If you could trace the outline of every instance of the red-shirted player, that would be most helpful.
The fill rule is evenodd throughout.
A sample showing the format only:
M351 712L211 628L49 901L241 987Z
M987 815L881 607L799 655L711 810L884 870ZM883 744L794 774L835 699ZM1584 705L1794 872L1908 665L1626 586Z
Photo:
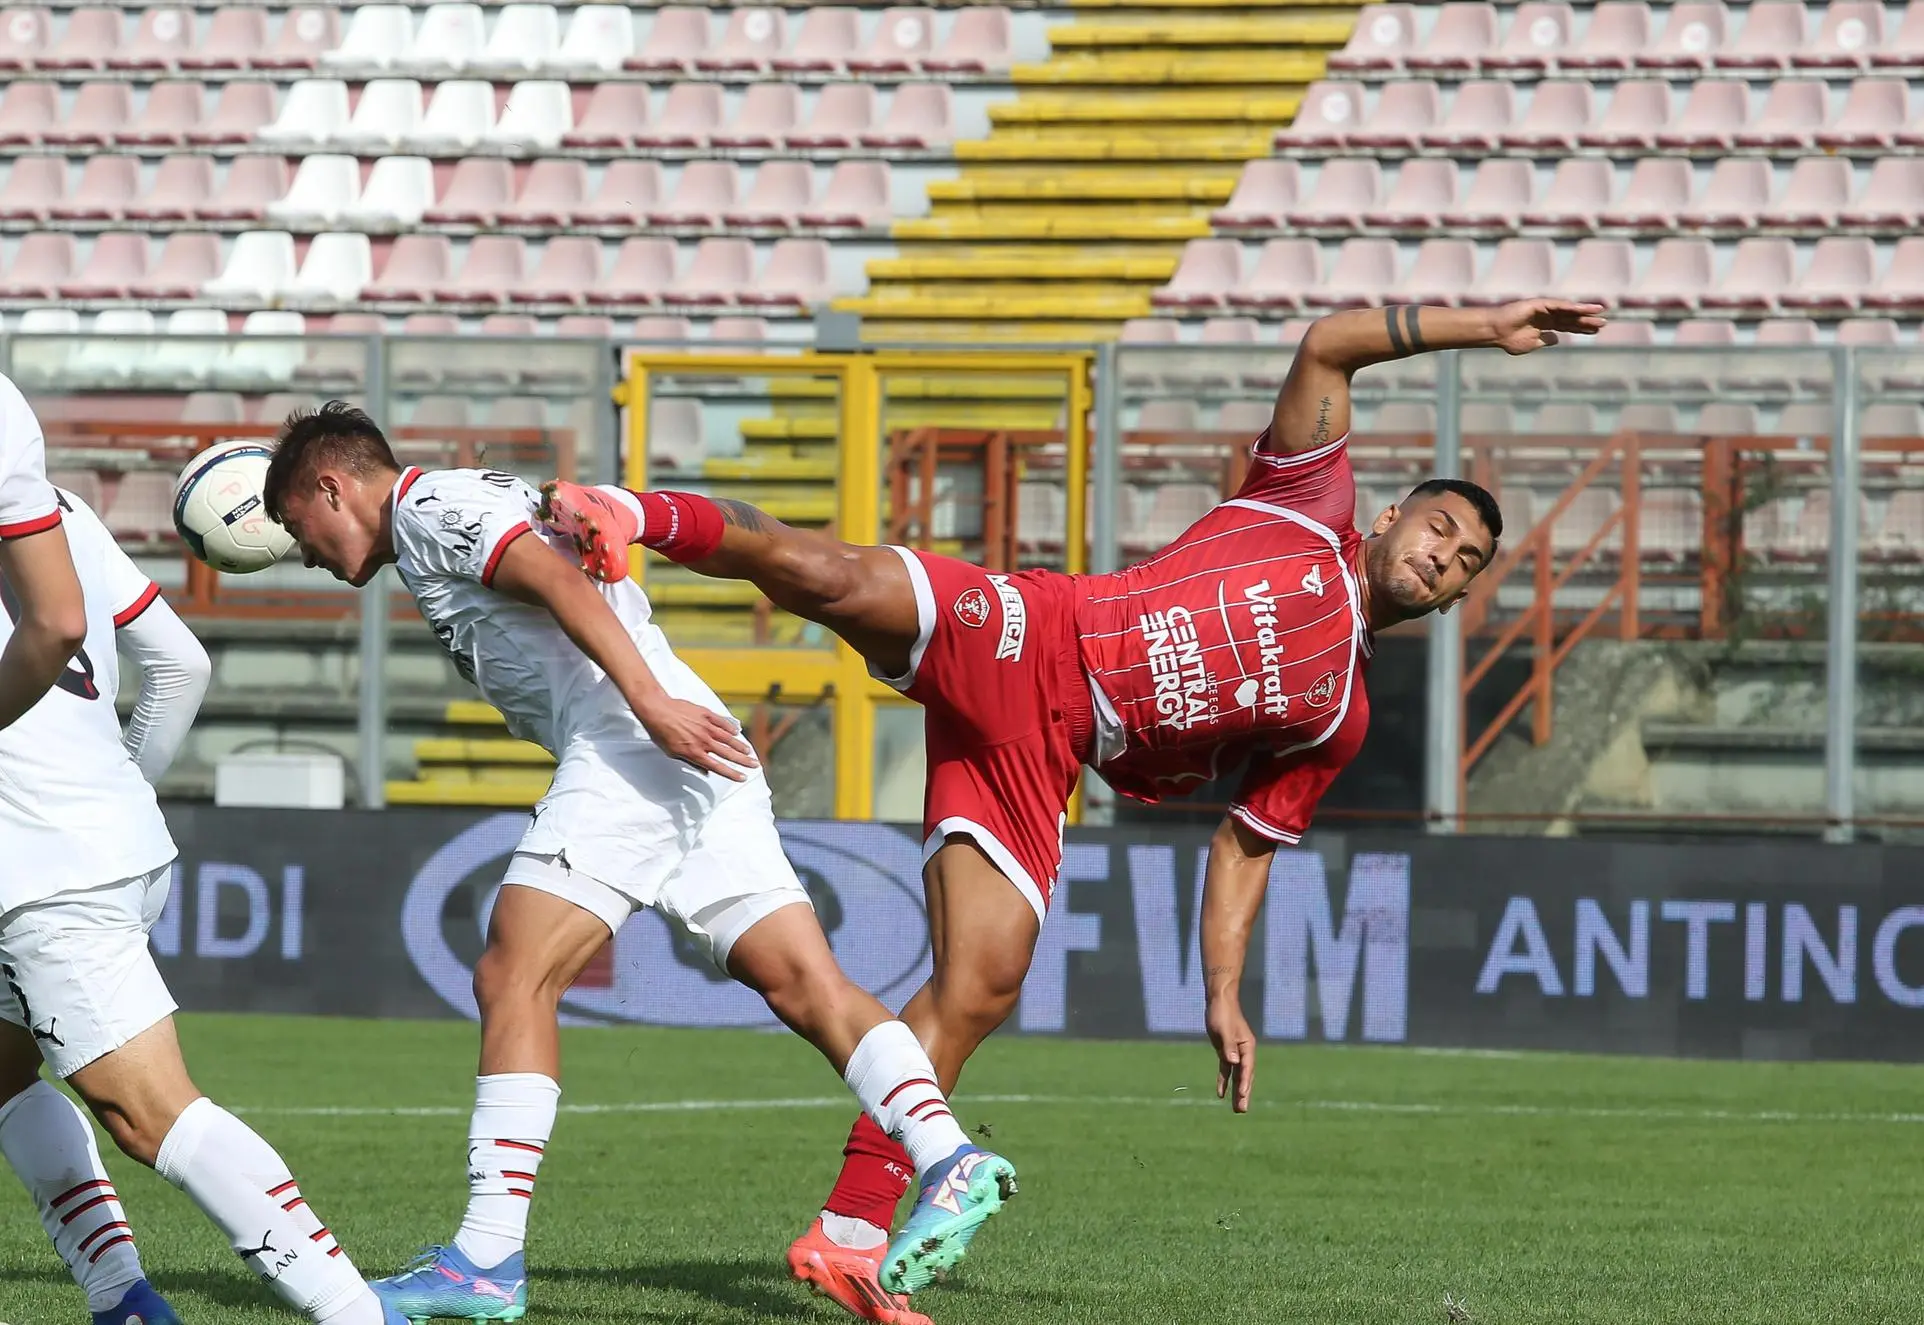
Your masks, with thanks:
M1407 307L1335 313L1307 331L1242 488L1155 556L1115 574L993 573L962 561L896 547L863 547L783 525L749 505L692 495L550 485L549 522L575 538L589 572L611 580L627 574L627 544L636 540L704 574L753 581L777 606L832 629L868 659L874 674L926 707L925 871L934 974L902 1011L951 1091L970 1052L1014 1010L1060 864L1066 806L1086 763L1124 794L1152 801L1246 766L1237 796L1209 848L1201 936L1209 1034L1219 1056L1219 1091L1245 1112L1252 1092L1256 1041L1237 998L1249 935L1264 895L1274 846L1299 841L1324 790L1360 748L1369 717L1364 678L1374 629L1449 608L1493 557L1502 526L1496 501L1480 486L1453 479L1430 480L1376 517L1366 538L1353 527L1355 492L1347 451L1352 373L1432 349L1495 347L1514 355L1603 327L1602 306L1536 299L1489 309ZM922 1320L876 1284L876 1268L911 1171L897 1145L864 1117L849 1136L845 1166L818 1222L789 1250L792 1270L865 1320Z

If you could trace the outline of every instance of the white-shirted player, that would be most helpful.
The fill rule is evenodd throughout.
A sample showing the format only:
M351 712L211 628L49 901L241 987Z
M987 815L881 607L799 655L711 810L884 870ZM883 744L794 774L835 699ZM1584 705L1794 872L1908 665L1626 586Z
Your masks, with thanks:
M288 420L266 477L265 508L299 540L308 561L359 587L391 562L458 668L503 715L511 732L554 753L558 769L507 869L474 978L483 1039L468 1157L470 1203L455 1242L376 1288L407 1316L515 1320L525 1311L524 1237L530 1198L559 1103L557 1009L562 994L634 911L652 905L679 922L719 968L763 995L774 1013L823 1051L881 1127L901 1140L920 1174L952 1161L963 1178L1009 1170L1005 1160L970 1146L943 1100L927 1055L912 1033L842 973L778 841L767 785L738 726L714 694L670 649L636 583L598 584L532 530L540 494L517 477L485 471L401 469L378 427L361 411L336 402ZM963 1205L976 1224L1000 1206L1001 1194ZM921 1320L897 1297L877 1304L892 1319Z
M85 638L44 697L0 736L0 1106L0 1149L34 1198L48 1233L88 1297L95 1325L177 1325L176 1317L145 1280L129 1225L84 1118L69 1099L38 1075L42 1060L83 1098L122 1150L188 1193L228 1236L237 1252L287 1303L325 1325L393 1325L399 1319L380 1304L305 1202L280 1156L247 1126L200 1094L187 1074L170 1016L176 1008L148 950L148 933L166 905L176 850L150 784L172 762L197 712L211 672L206 653L86 505L56 489L56 510L67 536L85 605ZM124 738L116 712L120 647L139 663L142 687ZM18 607L10 578L0 585L6 611L0 633L11 634Z
M61 523L59 506L45 473L43 434L35 415L13 382L0 375L0 571L13 587L17 605L12 633L0 655L0 730L13 724L44 695L83 642L87 627L81 590Z

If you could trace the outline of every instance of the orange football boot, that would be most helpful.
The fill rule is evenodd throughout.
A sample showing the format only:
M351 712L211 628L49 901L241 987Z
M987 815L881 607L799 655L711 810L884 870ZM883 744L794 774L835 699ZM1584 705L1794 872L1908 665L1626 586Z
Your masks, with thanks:
M886 1325L934 1325L930 1318L910 1309L908 1297L889 1293L880 1286L879 1273L887 1244L861 1250L845 1248L828 1239L817 1216L806 1233L791 1245L786 1256L793 1277L834 1302L859 1319Z
M594 488L559 479L542 485L542 502L536 516L544 526L571 540L586 572L602 582L615 583L629 577L629 545L638 535L638 521L629 506Z

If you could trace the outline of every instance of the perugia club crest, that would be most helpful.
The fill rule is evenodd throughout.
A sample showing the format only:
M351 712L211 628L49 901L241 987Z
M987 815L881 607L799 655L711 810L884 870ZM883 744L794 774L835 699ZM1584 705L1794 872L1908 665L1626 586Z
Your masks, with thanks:
M962 623L972 628L982 628L986 623L991 609L987 595L981 588L972 587L959 596L954 605L954 612Z
M1319 708L1328 705L1334 697L1337 679L1336 673L1332 672L1325 673L1314 681L1306 691L1304 697L1306 702L1312 707Z

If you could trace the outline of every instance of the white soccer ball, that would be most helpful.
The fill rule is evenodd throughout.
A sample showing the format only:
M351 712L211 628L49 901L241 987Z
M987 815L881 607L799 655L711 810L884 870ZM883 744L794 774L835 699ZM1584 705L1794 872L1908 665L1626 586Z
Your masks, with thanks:
M196 455L183 470L175 487L173 509L174 526L195 556L218 571L249 574L271 566L292 550L294 541L284 528L267 517L263 497L265 476L273 448L263 442L242 440L222 443Z

